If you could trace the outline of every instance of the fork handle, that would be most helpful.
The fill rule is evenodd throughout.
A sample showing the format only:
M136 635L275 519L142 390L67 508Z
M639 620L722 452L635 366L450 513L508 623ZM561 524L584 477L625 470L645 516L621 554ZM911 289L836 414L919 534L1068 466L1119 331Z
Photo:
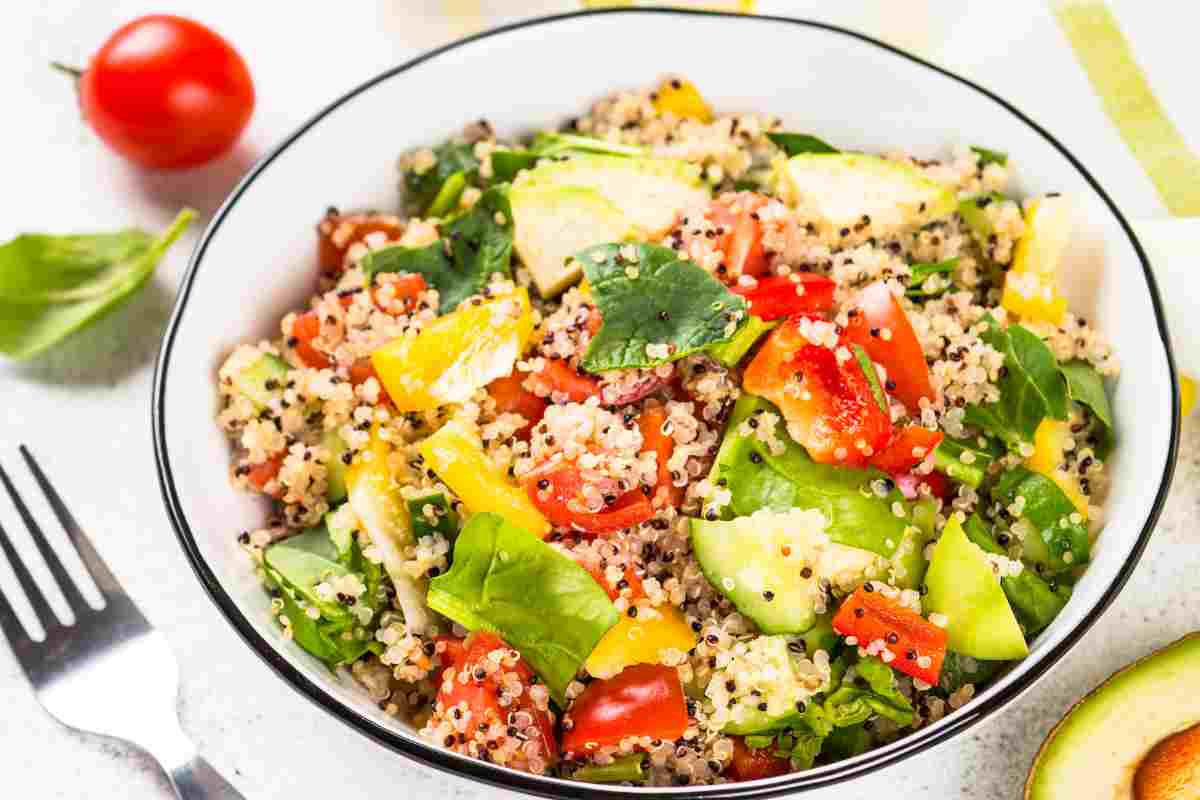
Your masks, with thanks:
M197 755L188 761L168 771L168 777L180 800L245 800L244 796L227 781L202 757Z

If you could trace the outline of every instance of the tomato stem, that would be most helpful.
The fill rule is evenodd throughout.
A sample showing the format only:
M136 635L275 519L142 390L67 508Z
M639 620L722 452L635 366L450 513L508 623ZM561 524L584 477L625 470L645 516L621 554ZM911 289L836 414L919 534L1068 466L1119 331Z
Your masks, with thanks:
M77 81L83 76L84 72L82 69L58 62L53 61L49 63L52 68L71 77Z

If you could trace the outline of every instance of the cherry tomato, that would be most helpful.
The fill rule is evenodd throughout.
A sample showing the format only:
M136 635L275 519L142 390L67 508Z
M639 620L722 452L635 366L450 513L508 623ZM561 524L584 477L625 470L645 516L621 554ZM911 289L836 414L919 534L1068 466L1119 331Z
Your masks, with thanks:
M555 393L560 393L566 396L567 402L582 402L591 397L599 397L601 392L599 383L596 379L580 374L565 361L560 359L545 359L543 370L530 374L525 385L540 397L550 397Z
M892 439L885 448L875 454L870 460L869 464L893 475L908 472L919 463L940 444L944 434L918 425L910 425L896 430Z
M775 276L759 279L754 287L747 287L735 284L731 287L732 291L746 298L750 306L750 313L768 321L792 316L799 313L826 311L832 307L836 283L830 278L809 273L798 273L793 276Z
M716 248L726 253L724 279L731 282L742 274L758 276L767 270L767 261L762 241L762 231L756 212L770 200L765 196L749 192L740 193L723 195L711 203L707 213L709 220L721 230L716 239Z
M332 363L327 355L316 348L312 341L320 334L320 319L315 311L311 310L297 316L293 323L292 330L292 337L295 341L294 348L298 357L305 366L318 369L328 368Z
M674 439L662 431L668 415L664 407L654 406L644 409L638 420L639 429L643 437L643 451L654 451L657 456L657 481L651 505L656 509L668 506L677 508L683 500L684 488L674 485L668 462L674 450Z
M412 273L397 274L387 273L376 276L373 298L376 307L388 314L397 316L410 313L416 308L420 294L427 289L426 281L420 274Z
M469 735L478 735L478 725L497 723L507 726L510 713L525 711L532 718L533 724L524 730L529 742L535 742L536 754L531 754L520 747L516 752L516 760L507 764L518 769L526 768L528 756L535 755L548 764L557 759L557 745L554 734L554 719L549 707L539 707L527 691L533 684L533 671L522 657L509 666L502 660L500 669L488 672L489 654L497 650L515 652L495 634L479 631L471 634L461 644L450 637L438 637L439 644L444 646L439 654L444 668L434 713L448 716L453 720L453 708L464 702L470 717ZM509 706L502 706L500 701L502 682L500 676L505 673L515 674L524 690ZM466 753L466 743L453 743L452 748ZM452 680L446 681L450 669L454 670ZM459 678L464 674L468 675L465 681Z
M332 208L317 226L318 240L318 261L321 271L337 274L344 270L346 254L352 245L362 242L371 234L383 234L387 240L399 240L404 230L401 220L396 216L384 214L360 214L342 215Z
M556 527L594 535L603 535L640 524L653 516L654 510L650 498L639 489L632 490L617 498L602 511L595 513L585 511L581 492L584 482L574 463L564 462L547 469L533 471L522 481L526 492L539 511Z
M544 399L524 388L525 373L515 372L508 376L494 380L487 387L488 392L494 400L497 413L508 413L519 414L526 420L526 424L515 433L516 437L523 441L528 441L532 429L541 419L548 404Z
M742 782L788 774L790 770L790 761L773 754L774 747L758 749L749 748L742 737L732 737L734 749L731 760L724 774L728 778L737 782Z
M217 33L195 21L172 15L149 15L134 20L115 31L96 53L79 79L79 97L83 115L102 140L117 153L141 166L159 169L185 168L203 164L229 151L249 122L255 103L254 87L245 62L233 47Z
M574 702L564 718L563 752L585 754L599 748L617 744L627 736L646 736L670 741L681 737L688 725L686 702L676 668L657 664L640 664L627 667L613 678L593 681Z
M263 462L253 466L247 474L247 480L258 489L265 492L267 484L277 476L281 469L286 453L281 451ZM283 492L278 489L273 495L282 496Z
M601 567L599 562L585 565L581 564L606 592L612 601L621 595L621 591L614 585L610 583L605 574L605 569ZM633 601L647 596L641 579L631 565L626 567L623 574L623 578L629 587L630 591L626 596L628 600Z
M870 358L885 368L889 382L888 391L892 393L913 413L918 413L921 397L933 402L935 397L929 370L921 345L901 304L884 283L875 283L861 290L857 305L849 311L849 320L845 332L846 339L863 347Z
M864 647L876 640L885 643L885 649L894 656L888 663L892 668L932 685L937 685L947 646L947 632L910 609L877 591L869 591L864 585L844 601L832 620L833 629L842 635L856 637L860 645Z

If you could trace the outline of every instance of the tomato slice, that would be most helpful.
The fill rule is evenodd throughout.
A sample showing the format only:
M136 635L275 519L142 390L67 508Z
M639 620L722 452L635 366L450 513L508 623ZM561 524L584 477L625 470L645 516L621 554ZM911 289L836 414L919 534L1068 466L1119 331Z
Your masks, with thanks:
M932 403L936 397L922 347L904 310L897 298L883 282L869 285L861 291L856 306L848 311L849 317L844 336L847 340L861 346L871 358L885 368L889 383L888 389L913 413L920 409L920 398L926 398Z
M320 268L323 272L339 273L343 271L346 253L353 244L361 242L369 235L375 233L383 233L388 240L399 239L403 233L403 226L401 220L395 216L383 214L361 214L343 215L333 212L324 217L317 227L318 237L318 260Z
M474 741L479 749L487 749L484 732L479 731L479 725L498 723L507 727L511 712L526 712L534 722L523 731L528 738L524 746L518 748L507 765L517 768L528 768L528 760L535 756L547 765L556 760L558 751L554 733L554 719L548 705L540 708L527 691L533 684L534 673L524 659L518 656L514 664L509 661L512 648L493 633L478 631L469 635L466 640L455 640L451 637L437 637L445 646L440 655L445 666L434 712L455 722L454 709L465 703L469 723L466 729L466 741L447 739L443 744L459 752L469 753L468 745ZM509 705L500 705L503 683L500 675L514 674L524 689ZM498 650L504 651L505 657L498 671L488 655ZM523 748L534 741L536 750L532 754Z
M375 378L379 386L378 403L384 405L393 405L389 396L375 370L373 363L369 356L357 359L349 368L349 379L352 386L357 387L370 378Z
M319 350L314 346L313 341L320 333L321 323L316 311L310 310L297 316L293 323L292 330L292 337L295 341L294 346L297 355L303 364L308 367L319 369L329 368L332 363L327 355Z
M751 749L746 745L743 737L732 737L734 748L730 763L724 773L725 777L737 782L742 782L787 774L791 770L789 760L774 755L773 748Z
M594 535L602 535L635 526L651 518L655 512L651 500L639 489L632 490L617 498L601 512L591 514L583 510L582 488L584 483L574 463L565 462L544 470L536 470L524 478L523 484L526 492L539 511L556 527Z
M643 451L654 451L657 455L657 482L652 500L652 506L657 509L668 506L678 508L682 502L685 488L674 485L668 462L674 450L674 439L661 431L668 418L666 409L660 405L644 409L638 420L639 427L643 438Z
M707 214L709 220L721 230L715 242L717 247L726 254L724 279L731 281L743 274L755 276L763 274L767 269L767 260L763 245L762 229L757 217L757 211L770 201L768 197L751 192L741 192L723 195L710 204Z
M611 679L593 681L574 702L564 717L562 747L565 753L586 754L600 748L617 744L627 736L643 736L670 741L681 737L688 725L686 701L676 668L657 664L638 664L627 667Z
M836 283L830 278L809 273L796 273L790 276L772 276L759 279L754 287L741 286L736 283L730 287L733 292L746 298L750 306L750 313L768 321L779 319L801 313L826 311L832 307Z
M545 400L524 387L525 373L515 372L510 375L495 380L486 387L495 403L497 414L506 413L520 414L526 421L526 425L516 431L515 436L522 441L528 441L533 426L540 422L548 404Z
M373 292L373 300L380 310L396 316L409 313L416 308L420 294L428 288L425 280L422 275L414 273L394 274L387 273L376 276L376 285Z
M889 660L880 654L892 668L932 685L937 685L947 646L947 634L945 630L923 618L916 612L877 591L869 590L869 584L858 589L844 601L832 621L833 628L842 635L857 637L858 646L865 647L878 640L893 657Z
M581 564L614 601L621 595L621 589L609 582L605 573L605 569L601 567L599 563L585 565ZM642 581L631 565L627 565L623 574L623 579L628 585L631 592L626 598L631 601L642 598L647 597Z
M943 438L943 434L918 425L909 425L895 431L890 443L870 459L870 464L892 475L908 472L918 464L939 445Z
M599 397L601 393L599 382L595 379L581 374L562 359L546 359L541 371L530 374L526 381L526 386L539 397L551 397L555 393L560 393L566 396L567 402L583 402L591 397Z
M281 451L259 464L252 466L246 476L248 481L261 491L265 491L266 485L277 476L281 469L286 453L285 451ZM283 494L283 490L278 490L273 494L280 498Z

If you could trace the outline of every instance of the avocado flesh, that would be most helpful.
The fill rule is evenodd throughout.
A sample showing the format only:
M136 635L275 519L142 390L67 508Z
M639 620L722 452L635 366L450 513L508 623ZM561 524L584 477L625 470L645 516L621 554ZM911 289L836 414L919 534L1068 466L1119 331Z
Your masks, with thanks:
M1037 756L1026 785L1025 800L1052 800L1071 796L1093 800L1133 800L1133 778L1142 759L1160 740L1200 722L1200 694L1194 690L1200 683L1200 634L1194 633L1122 669L1077 703L1051 732Z

